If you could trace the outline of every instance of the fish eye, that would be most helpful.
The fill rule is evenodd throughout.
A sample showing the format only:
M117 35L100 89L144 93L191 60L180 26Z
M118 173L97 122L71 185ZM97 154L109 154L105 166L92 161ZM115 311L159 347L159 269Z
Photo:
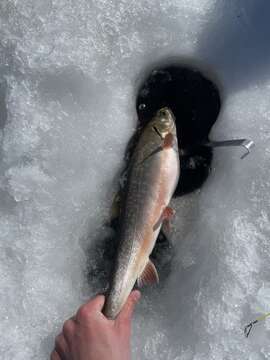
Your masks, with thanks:
M166 116L166 111L164 110L160 110L160 115L162 116ZM165 119L162 119L163 122Z

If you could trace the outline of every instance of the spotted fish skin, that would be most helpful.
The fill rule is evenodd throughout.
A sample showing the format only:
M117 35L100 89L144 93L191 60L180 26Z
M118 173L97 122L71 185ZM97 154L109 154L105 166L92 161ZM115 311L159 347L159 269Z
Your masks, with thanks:
M126 195L121 213L119 246L112 281L103 312L109 318L113 319L117 316L134 286L137 279L141 277L146 267L151 263L148 273L156 277L154 265L148 260L153 249L162 224L163 216L178 183L180 168L177 139L176 128L173 114L169 108L159 110L143 131L132 157L127 180Z

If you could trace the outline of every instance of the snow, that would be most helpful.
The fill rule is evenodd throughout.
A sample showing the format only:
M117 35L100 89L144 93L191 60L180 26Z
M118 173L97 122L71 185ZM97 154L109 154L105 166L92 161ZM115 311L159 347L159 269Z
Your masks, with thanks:
M104 225L108 218L112 199L117 186L126 146L136 126L135 99L137 88L146 70L173 57L190 64L196 64L218 82L222 97L222 112L211 133L211 139L250 138L256 143L256 149L244 160L240 160L242 150L215 148L212 173L201 190L172 202L177 211L172 238L175 248L170 275L159 287L145 290L135 316L132 348L134 359L191 360L255 360L270 359L269 320L256 326L247 340L243 334L243 326L261 314L269 311L270 286L269 277L269 237L270 233L269 210L270 111L269 42L270 29L268 17L270 6L268 0L188 0L138 1L40 0L8 0L0 3L0 140L1 144L0 179L0 352L2 360L47 359L52 348L55 335L61 330L61 323L96 291L86 277L87 261L94 261L87 252L90 244L107 231Z

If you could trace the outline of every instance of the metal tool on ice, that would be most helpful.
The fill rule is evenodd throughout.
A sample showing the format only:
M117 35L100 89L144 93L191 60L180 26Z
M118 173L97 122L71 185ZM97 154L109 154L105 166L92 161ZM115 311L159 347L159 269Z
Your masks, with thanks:
M210 141L203 144L203 145L211 147L225 147L236 146L240 146L244 147L246 151L241 157L241 159L243 159L250 153L250 149L254 147L255 145L253 141L248 139L231 139L233 140L215 141Z

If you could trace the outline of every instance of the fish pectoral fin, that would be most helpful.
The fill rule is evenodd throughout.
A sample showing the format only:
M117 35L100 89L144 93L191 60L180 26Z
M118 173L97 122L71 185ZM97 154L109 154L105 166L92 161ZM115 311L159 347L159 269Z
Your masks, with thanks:
M163 151L163 147L161 146L158 147L154 150L142 160L141 164L143 163L154 155L160 152L161 151Z
M168 133L167 135L166 133L165 139L164 137L162 148L164 149L168 148L172 148L174 144L174 137L172 133Z
M137 280L138 287L142 287L145 285L147 285L157 283L159 282L159 277L155 266L150 259L149 260L144 269L142 273Z
M165 231L167 230L169 233L170 229L170 221L175 214L175 210L174 210L170 207L166 207L160 217L156 224L154 225L153 230L156 231L163 222L164 228L165 226Z

